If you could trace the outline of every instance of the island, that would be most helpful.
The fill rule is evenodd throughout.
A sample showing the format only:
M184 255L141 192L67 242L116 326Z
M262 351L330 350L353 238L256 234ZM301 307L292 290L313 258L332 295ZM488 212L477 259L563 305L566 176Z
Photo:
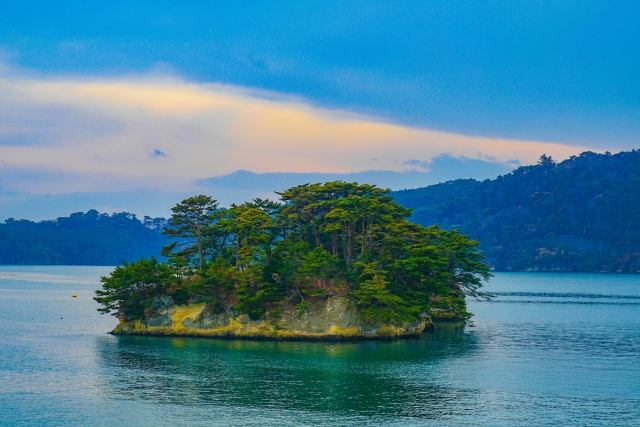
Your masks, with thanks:
M223 338L332 340L413 337L441 322L465 322L471 315L466 309L465 297L488 298L479 288L491 276L477 248L478 243L455 230L447 231L436 225L426 227L410 222L411 211L394 202L388 191L372 185L335 181L322 184L303 184L279 193L279 202L261 199L221 209L216 200L204 195L187 198L172 208L173 214L162 232L173 241L161 250L162 262L153 257L124 263L103 279L94 299L100 304L99 312L115 315L120 321L113 334L125 335L190 336Z

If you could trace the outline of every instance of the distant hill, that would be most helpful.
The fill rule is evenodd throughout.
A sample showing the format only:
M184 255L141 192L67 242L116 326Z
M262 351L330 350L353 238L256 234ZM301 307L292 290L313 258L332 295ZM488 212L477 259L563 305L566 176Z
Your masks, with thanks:
M640 150L615 154L586 152L557 164L549 157L543 155L537 165L521 167L494 180L457 180L418 189L393 192L395 200L403 205L414 209L412 220L423 225L438 223L446 229L456 228L478 240L488 263L497 270L548 270L640 272Z
M76 213L54 220L37 222L9 219L0 224L0 264L83 265L119 265L122 260L131 261L158 254L163 245L167 244L167 238L160 233L166 222L163 218L155 218L145 217L143 221L128 213L102 214L93 209L85 213Z
M586 152L557 164L550 157L542 156L537 165L521 167L494 180L477 181L472 179L456 180L413 190L399 191L392 193L397 202L414 210L411 220L426 226L437 223L448 229L456 228L478 240L489 265L496 270L544 270L640 272L640 150L615 154ZM141 220L128 213L108 215L93 210L50 221L7 220L0 224L0 264L118 265L122 260L131 261L157 254L168 241L160 232L166 223L163 218L145 218Z

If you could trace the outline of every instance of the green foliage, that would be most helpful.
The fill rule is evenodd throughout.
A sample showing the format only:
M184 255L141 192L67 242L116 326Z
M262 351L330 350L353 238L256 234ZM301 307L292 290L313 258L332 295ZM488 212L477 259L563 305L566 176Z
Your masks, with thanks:
M299 283L303 283L308 285L316 290L323 290L340 279L341 273L337 255L332 255L322 247L316 247L301 258L300 264L297 270L296 278ZM315 294L322 295L323 292Z
M237 286L236 295L239 302L236 306L236 309L240 312L247 313L252 320L256 320L266 313L266 307L264 306L265 298L267 291L263 289L259 289L254 286L250 286L247 282L242 282Z
M154 257L150 259L143 259L130 263L124 262L122 266L116 267L110 276L102 277L103 288L96 291L95 300L103 306L98 309L101 313L113 313L130 319L134 319L142 317L144 309L148 306L152 298L163 294L172 279L171 269L166 265L158 262Z
M389 272L376 268L375 263L365 264L360 262L359 266L362 272L360 277L365 279L358 284L356 289L352 293L361 309L365 320L371 321L388 322L398 321L406 318L409 313L408 304L403 298L390 292L387 288L389 282L385 279Z
M301 316L312 303L337 294L353 296L368 321L401 322L414 320L427 311L432 296L448 297L453 283L475 297L485 296L478 290L489 274L475 248L477 244L456 231L451 232L435 227L424 228L405 219L411 212L393 201L387 191L371 185L337 181L324 184L305 184L281 192L282 204L260 199L218 210L215 201L205 195L187 199L173 209L174 215L164 233L180 240L166 247L163 254L170 258L162 266L164 277L162 284L136 294L122 293L119 305L109 305L111 300L100 300L112 313L129 318L139 317L140 308L158 291L166 293L177 303L185 303L191 298L203 300L216 310L233 309L254 319L262 318L267 311L277 312L289 303ZM108 286L125 272L137 266L125 263L104 284Z
M142 221L134 215L126 212L110 215L91 210L85 213L76 213L50 221L37 222L9 219L0 224L0 264L74 265L116 265L124 261L132 261L157 254L166 240L161 233L165 219L145 217Z
M309 302L307 301L303 301L301 302L295 306L295 308L297 311L297 317L299 318L303 316L306 312L309 306Z
M217 201L205 195L200 195L193 197L187 198L171 209L173 213L169 222L169 226L164 229L163 233L173 238L178 238L182 239L173 243L163 248L162 255L166 256L170 256L176 248L180 249L174 255L186 258L190 258L196 254L198 258L198 266L201 271L204 264L204 251L203 246L204 234L204 230L213 221L215 212L218 206Z
M614 154L586 152L556 164L550 156L542 156L537 165L521 167L509 174L481 182L470 180L458 180L419 189L400 191L393 194L395 202L414 209L411 220L422 225L438 224L447 229L457 229L479 241L479 247L487 263L497 270L544 270L640 272L640 150Z

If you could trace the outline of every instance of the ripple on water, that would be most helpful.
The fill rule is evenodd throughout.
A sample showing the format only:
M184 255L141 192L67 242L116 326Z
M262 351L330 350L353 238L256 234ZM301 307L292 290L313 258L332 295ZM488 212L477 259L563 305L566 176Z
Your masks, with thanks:
M440 328L415 340L381 342L331 343L224 341L191 338L116 337L104 334L115 326L113 318L97 315L91 295L104 269L70 268L7 271L0 267L0 319L4 327L0 340L0 408L4 425L153 425L158 426L197 425L348 425L357 426L478 425L493 426L568 425L640 425L640 307L630 303L640 299L640 287L633 277L545 275L498 275L487 289L498 294L494 303L471 302L470 307L476 314L472 328ZM79 298L71 300L69 291L77 292ZM613 304L575 304L588 301ZM31 274L27 280L19 274Z

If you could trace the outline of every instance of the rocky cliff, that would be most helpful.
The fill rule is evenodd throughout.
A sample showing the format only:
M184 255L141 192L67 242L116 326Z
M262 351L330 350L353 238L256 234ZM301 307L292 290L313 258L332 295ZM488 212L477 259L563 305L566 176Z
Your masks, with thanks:
M176 306L170 297L156 298L142 320L122 321L112 333L120 335L198 336L207 337L261 339L293 339L326 340L391 338L419 336L425 329L432 328L433 324L429 315L424 314L419 321L401 324L384 324L366 322L354 301L346 296L333 296L321 302L308 305L303 312L292 307L271 310L260 320L251 320L247 314L237 314L231 309L221 312L215 312L212 307L197 301L186 305Z

